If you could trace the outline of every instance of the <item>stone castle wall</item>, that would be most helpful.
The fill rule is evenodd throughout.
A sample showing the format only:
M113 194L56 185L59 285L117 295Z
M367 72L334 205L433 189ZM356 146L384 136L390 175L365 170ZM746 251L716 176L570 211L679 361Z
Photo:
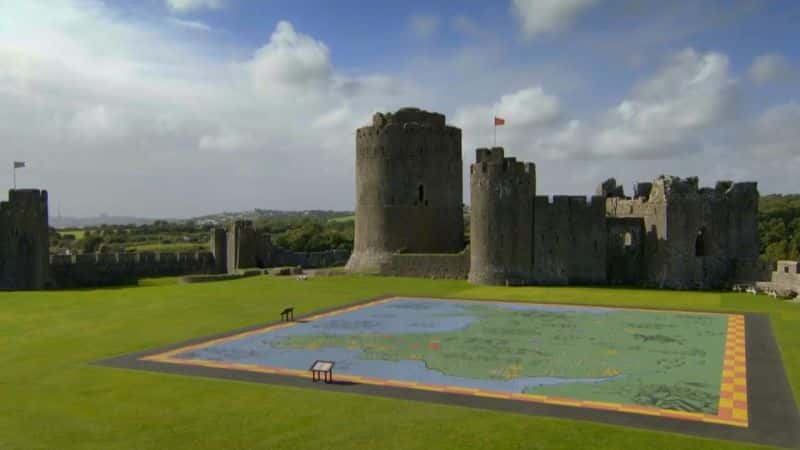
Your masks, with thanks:
M606 225L606 278L608 283L614 285L634 285L640 283L647 272L645 264L644 247L647 236L645 232L644 221L638 217L631 217L623 218L609 217L605 219Z
M470 269L470 252L467 248L458 253L452 254L409 254L399 253L391 254L388 259L380 268L380 273L384 275L396 276L430 278L435 279L466 279Z
M319 268L344 266L350 257L352 251L345 249L333 249L324 251L310 252L297 252L277 247L275 247L269 252L268 261L269 267L294 266L299 266L303 268Z
M71 255L50 255L50 273L56 287L61 288L105 286L136 284L139 278L148 277L173 276L192 274L207 274L217 272L213 255L209 252L184 252L180 253L168 252L159 253L153 252L141 253L95 253Z
M661 176L651 183L638 183L636 198L610 197L606 200L607 215L612 218L643 218L645 235L642 247L642 283L649 286L675 288L717 288L724 287L740 276L744 266L737 261L757 260L759 253L757 226L758 193L756 183L718 182L714 188L700 188L697 178L680 179L676 177Z
M607 239L603 197L592 197L587 201L586 196L554 196L552 202L545 196L536 196L533 208L533 246L534 256L530 282L534 284L601 284L606 282L606 269Z
M463 235L461 129L446 125L444 115L405 107L393 114L374 114L372 125L358 129L356 133L356 210L354 251L347 268L355 272L378 272L382 263L387 262L391 254L397 252L428 253L453 253L464 249Z
M0 202L0 289L43 289L49 283L48 257L49 253L48 196L46 191L26 189L24 190L9 190L8 202Z

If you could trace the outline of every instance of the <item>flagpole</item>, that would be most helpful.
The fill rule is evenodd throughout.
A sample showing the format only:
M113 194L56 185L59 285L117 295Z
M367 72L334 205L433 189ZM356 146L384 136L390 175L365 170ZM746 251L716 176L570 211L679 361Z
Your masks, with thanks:
M16 190L16 164L14 163L12 163L13 184L13 189Z
M493 147L496 147L496 131L497 127L496 120L494 122L494 128L493 126L494 132L494 138Z

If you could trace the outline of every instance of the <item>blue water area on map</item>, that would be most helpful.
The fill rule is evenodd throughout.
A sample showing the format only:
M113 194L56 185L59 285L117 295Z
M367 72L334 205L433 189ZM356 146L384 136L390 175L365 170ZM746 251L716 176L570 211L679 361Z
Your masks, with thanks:
M451 300L398 298L387 302L370 305L360 309L333 315L306 323L299 322L290 327L271 330L181 353L177 358L196 359L255 365L276 368L307 370L316 359L335 361L334 373L423 383L512 392L521 392L527 387L568 383L597 383L620 377L575 379L547 377L523 377L506 380L465 378L449 375L427 368L424 361L403 360L399 361L371 360L361 359L362 351L339 348L297 349L280 348L276 345L290 336L311 335L418 334L453 331L467 327L477 320L468 310L468 306L483 305L514 310L535 310L555 312L574 312L588 314L605 314L613 310L606 308L539 305Z

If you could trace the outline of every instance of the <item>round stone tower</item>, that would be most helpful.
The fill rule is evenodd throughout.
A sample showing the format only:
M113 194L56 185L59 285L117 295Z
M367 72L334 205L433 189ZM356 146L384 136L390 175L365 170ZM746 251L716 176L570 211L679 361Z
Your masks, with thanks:
M476 150L476 161L470 168L471 209L470 224L470 263L469 282L477 284L510 285L525 284L531 276L533 260L532 234L533 228L533 206L536 184L534 164L517 162L515 158L505 158L502 146L489 149L481 148Z
M390 254L397 252L414 253L456 253L464 248L463 235L461 129L446 125L444 115L413 108L403 108L394 113L373 115L372 125L360 128L356 132L356 207L354 251L347 265L349 271L364 273L380 273Z

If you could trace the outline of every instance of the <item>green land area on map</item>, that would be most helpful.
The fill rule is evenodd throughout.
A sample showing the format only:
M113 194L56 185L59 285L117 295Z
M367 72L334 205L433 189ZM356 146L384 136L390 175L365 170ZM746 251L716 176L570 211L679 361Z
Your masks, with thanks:
M464 313L477 319L465 328L452 331L411 334L304 335L290 336L280 343L279 347L311 350L322 348L342 348L362 351L360 359L396 361L421 359L428 368L449 375L468 378L506 380L523 377L553 377L575 379L603 378L607 380L597 383L569 383L526 387L522 392L578 399L643 405L675 410L710 413L717 412L727 326L727 316L683 313L618 310L597 314L577 310L557 311L505 308L499 305L477 304L464 306ZM433 314L428 320L437 320Z

